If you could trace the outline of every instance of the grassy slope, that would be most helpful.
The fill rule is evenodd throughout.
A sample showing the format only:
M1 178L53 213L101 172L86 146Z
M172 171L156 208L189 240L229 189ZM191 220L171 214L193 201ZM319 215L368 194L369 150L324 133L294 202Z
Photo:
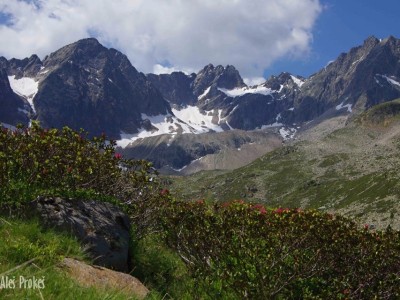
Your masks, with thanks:
M260 158L248 165L230 172L202 172L189 177L174 178L171 190L175 190L187 199L198 199L203 198L224 201L232 199L246 199L250 201L263 202L271 206L314 208L341 213L349 216L358 217L361 221L373 223L382 228L390 224L392 227L399 228L400 201L400 172L400 120L399 115L400 101L397 100L374 107L345 126L343 117L339 118L343 126L335 130L329 130L332 125L332 120L322 123L312 130L302 135L299 141L276 150ZM328 131L324 136L320 133L324 131Z
M66 256L84 259L84 254L78 242L74 239L68 236L48 230L44 231L35 220L25 220L7 219L0 217L0 278L15 278L16 288L14 289L10 288L0 289L0 299L127 299L126 295L120 293L116 291L81 287L76 282L57 267L58 263L62 257ZM19 280L20 276L29 279L35 278L39 279L44 278L44 289L31 289L19 287ZM36 259L30 264L22 265L31 259ZM19 266L20 268L14 269Z

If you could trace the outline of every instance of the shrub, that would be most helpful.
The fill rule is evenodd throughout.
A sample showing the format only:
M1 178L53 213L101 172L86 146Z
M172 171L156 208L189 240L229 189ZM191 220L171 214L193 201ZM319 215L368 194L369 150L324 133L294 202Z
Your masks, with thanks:
M17 208L43 194L58 194L68 196L84 196L115 201L126 209L130 214L137 228L139 235L143 235L144 230L156 225L154 212L161 207L157 204L164 196L159 193L159 185L156 173L149 162L142 160L129 160L123 159L122 155L115 152L115 141L108 141L105 135L89 139L84 131L77 132L67 127L61 129L42 129L37 122L33 122L31 128L24 128L20 126L15 130L10 130L0 126L0 209Z
M214 286L214 295L233 288L238 298L263 299L292 299L321 297L325 299L340 298L355 298L370 299L376 297L380 299L395 299L400 296L400 233L389 230L385 232L372 232L366 229L361 229L353 222L343 217L312 211L285 209L267 210L261 205L254 205L238 201L222 204L207 204L201 201L192 203L177 202L169 207L169 211L164 218L168 244L173 247L186 263L198 280Z

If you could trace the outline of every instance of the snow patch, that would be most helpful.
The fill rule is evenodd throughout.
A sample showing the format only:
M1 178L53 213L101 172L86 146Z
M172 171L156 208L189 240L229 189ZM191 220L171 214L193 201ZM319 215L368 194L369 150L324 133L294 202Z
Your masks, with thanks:
M342 103L336 106L336 110L341 110L343 108L347 108L347 111L351 113L352 111L352 104L346 104L345 106L343 101Z
M211 111L205 111L206 115L202 114L199 108L195 106L185 106L187 107L180 109L182 110L172 109L175 116L195 129L198 133L207 132L211 129L218 132L224 131L220 126L212 123L213 115Z
M290 75L294 83L300 88L301 88L301 87L305 82L302 80L292 75Z
M15 93L25 98L29 103L32 108L32 109L35 113L34 103L33 105L33 99L36 94L38 91L38 82L36 81L32 78L27 77L23 77L19 79L15 79L15 75L11 76L8 76L9 81L12 89Z
M278 127L283 126L283 124L278 122L274 122L274 123L266 125L261 126L261 128L259 129L263 130L269 128Z
M400 88L400 83L397 81L385 75L380 75L387 80L390 84L399 86Z
M211 88L211 86L207 88L203 93L203 95L202 93L199 97L198 95L198 100L199 100L204 97L208 94Z
M168 114L164 115L150 116L143 114L141 116L143 120L149 120L155 129L149 131L143 128L139 129L139 132L134 134L121 133L121 139L117 141L117 146L126 147L131 143L139 139L166 134L172 135L166 146L170 146L172 140L177 133L183 133L181 134L190 133L199 134L208 132L212 130L218 132L222 132L223 130L220 126L212 122L213 116L212 112L205 112L206 114L201 113L198 107L192 106L188 106L180 110L174 109L172 110L175 116Z
M179 169L177 169L171 168L175 171L180 172L195 162L198 161L202 160L204 157L205 156L201 157L200 157L192 161L187 165L186 165Z
M279 132L283 139L286 140L293 139L297 131L295 128L287 128L281 127L283 128L279 129Z

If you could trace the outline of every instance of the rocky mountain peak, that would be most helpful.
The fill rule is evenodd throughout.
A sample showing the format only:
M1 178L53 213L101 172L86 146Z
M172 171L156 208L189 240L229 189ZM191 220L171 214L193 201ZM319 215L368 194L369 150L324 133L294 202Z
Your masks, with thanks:
M195 73L189 76L181 72L174 72L170 74L147 74L147 79L152 82L162 94L166 100L168 100L171 104L175 104L181 106L192 105L198 100L193 93L191 86L196 76Z
M81 65L86 63L88 59L92 59L98 57L104 56L108 49L101 45L96 39L92 38L87 38L65 46L54 52L45 58L44 63L45 67L59 66L66 63Z
M29 57L23 59L19 59L13 58L9 60L3 57L0 58L0 68L3 68L7 70L7 74L10 76L14 75L18 78L25 77L33 77L39 72L42 67L42 62L38 56L34 54Z
M44 127L58 127L68 126L75 129L83 128L94 135L104 132L114 138L118 138L121 132L134 133L141 127L143 113L150 116L164 114L170 112L170 107L161 94L145 76L134 68L125 55L114 49L109 49L103 46L95 39L89 38L65 46L46 57L36 73L34 79L39 82L38 90L33 101L37 114L37 118ZM32 63L36 61L33 57ZM25 65L29 66L29 62Z
M375 46L380 43L380 40L374 36L372 36L368 37L365 41L364 39L363 47L371 48Z
M193 87L194 93L197 96L201 95L205 90L211 86L227 89L231 89L238 88L246 86L242 78L239 73L234 66L229 65L224 68L221 64L216 67L211 64L205 66L201 71L197 73L196 77L193 83Z

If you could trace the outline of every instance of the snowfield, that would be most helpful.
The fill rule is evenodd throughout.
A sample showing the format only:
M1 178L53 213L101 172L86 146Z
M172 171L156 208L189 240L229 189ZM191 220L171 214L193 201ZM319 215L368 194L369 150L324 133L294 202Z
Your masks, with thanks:
M8 76L9 81L12 89L15 93L25 98L29 103L33 111L35 112L34 104L33 103L33 99L36 94L38 91L38 82L33 79L28 77L24 77L19 79L15 79L15 75L11 76Z
M204 133L212 131L220 132L224 130L218 125L212 122L213 117L211 112L205 112L205 114L201 113L198 107L192 106L188 106L179 110L177 109L172 109L174 116L170 114L166 115L149 116L145 114L142 114L142 120L149 120L155 129L151 131L148 131L143 128L139 130L139 132L135 134L127 134L123 132L121 134L121 139L117 141L117 145L121 147L126 147L131 143L138 139L165 134L169 134L174 135L178 133L196 133L194 134ZM218 124L221 120L220 119L221 111L218 111Z

